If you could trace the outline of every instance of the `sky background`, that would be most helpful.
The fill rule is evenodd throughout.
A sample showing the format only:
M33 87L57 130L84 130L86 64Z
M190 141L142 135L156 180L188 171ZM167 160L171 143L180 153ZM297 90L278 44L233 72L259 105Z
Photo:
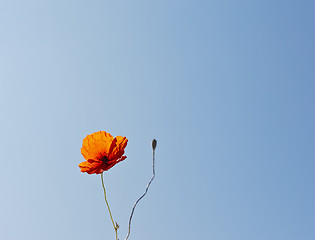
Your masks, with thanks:
M120 226L119 238L123 240L127 234L128 220L134 202L143 193L151 175L152 154L151 141L155 137L158 141L156 152L156 176L146 197L138 204L133 219L130 240L193 239L228 240L315 240L315 153L315 107L315 1L215 0L211 1L161 0L157 1L53 0L0 0L0 109L1 113L0 240L115 239L114 231L105 205L100 176L81 173L78 164L84 160L80 152L83 138L87 135L100 130L127 137L129 141L126 150L127 159L105 173L104 179L113 216Z

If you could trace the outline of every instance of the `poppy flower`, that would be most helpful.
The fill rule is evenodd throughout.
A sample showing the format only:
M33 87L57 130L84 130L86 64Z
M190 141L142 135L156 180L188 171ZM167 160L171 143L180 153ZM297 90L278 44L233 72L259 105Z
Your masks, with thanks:
M83 141L81 152L86 161L79 164L80 169L81 167L81 172L86 172L89 174L99 174L103 172L108 170L118 163L126 159L128 157L123 156L125 147L126 147L128 140L126 137L118 136L114 138L112 135L104 131L100 131L86 136Z

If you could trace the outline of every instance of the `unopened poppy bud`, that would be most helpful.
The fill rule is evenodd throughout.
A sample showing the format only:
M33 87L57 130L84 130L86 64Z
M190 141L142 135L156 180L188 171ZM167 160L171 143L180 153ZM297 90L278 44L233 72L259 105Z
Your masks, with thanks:
M153 139L152 142L152 147L154 151L157 145L157 140Z

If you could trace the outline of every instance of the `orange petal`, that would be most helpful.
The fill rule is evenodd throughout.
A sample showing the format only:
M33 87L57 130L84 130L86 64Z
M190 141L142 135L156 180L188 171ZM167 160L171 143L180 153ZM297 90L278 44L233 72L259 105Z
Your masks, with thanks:
M87 172L89 174L94 174L92 173L98 174L102 173L105 169L103 168L106 168L106 165L104 165L104 162L100 160L96 160L90 159L87 161L83 162L79 164L80 169L81 167L81 172Z
M107 162L106 167L104 170L106 171L108 170L118 163L126 159L127 157L128 156L123 156L120 158L115 160L109 161Z
M81 150L81 152L83 156L86 160L93 159L98 159L102 156L104 156L108 157L109 153L109 149L114 139L114 137L110 134L104 131L101 131L88 135L84 138Z
M124 148L126 147L128 140L126 137L118 136L116 136L111 145L109 150L109 154L108 159L111 160L117 159L121 158L124 153Z

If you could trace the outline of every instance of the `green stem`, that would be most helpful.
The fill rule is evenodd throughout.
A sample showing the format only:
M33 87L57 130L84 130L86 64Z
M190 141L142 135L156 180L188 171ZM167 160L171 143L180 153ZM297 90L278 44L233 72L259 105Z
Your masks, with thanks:
M105 187L103 177L103 173L101 173L101 177L103 189L104 191L105 201L107 205L107 206L111 219L115 232L116 236L116 240L118 240L118 236L117 234L118 226L116 222L116 225L115 225L112 215L109 205L107 200Z

